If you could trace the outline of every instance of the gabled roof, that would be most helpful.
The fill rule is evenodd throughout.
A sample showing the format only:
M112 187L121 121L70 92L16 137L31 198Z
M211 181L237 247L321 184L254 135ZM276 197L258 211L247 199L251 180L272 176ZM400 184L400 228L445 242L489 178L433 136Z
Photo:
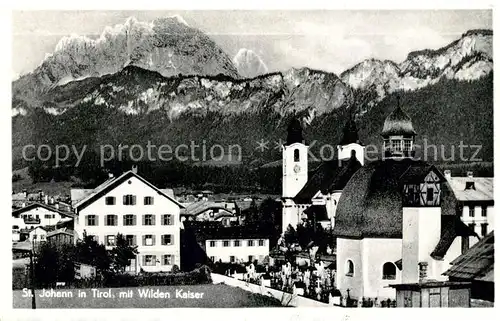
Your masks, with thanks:
M442 260L451 246L456 237L463 236L474 236L478 237L476 233L463 223L459 217L454 215L441 215L441 237L433 252L431 253L431 257L436 260Z
M311 177L297 194L294 198L294 202L298 204L307 204L311 203L311 199L319 192L323 194L327 194L336 190L342 190L350 179L359 168L361 168L361 164L354 155L347 160L333 160L322 163L314 172Z
M65 228L61 228L63 229L58 229L50 232L47 234L47 238L51 237L58 234L64 234L75 237L75 232L76 231Z
M467 251L451 262L452 267L442 274L454 278L472 280L493 281L494 272L494 232L492 231Z
M477 177L452 177L447 180L454 194L456 199L463 202L472 201L493 201L493 196L494 192L493 185L493 178ZM465 189L466 182L474 182L474 189Z
M124 173L119 177L107 180L96 188L88 195L84 198L77 202L74 206L75 208L80 210L90 204L96 199L100 197L113 189L128 179L134 177L138 179L142 182L156 191L161 195L167 198L173 202L181 208L185 207L172 197L168 195L163 191L159 189L155 186L140 176L136 173L131 170Z
M62 211L51 206L46 204L37 202L34 202L24 207L12 211L12 215L18 215L37 207L41 207L50 211L55 212L63 216L70 217L74 218L75 215L73 213Z
M196 216L208 210L213 209L211 210L216 209L224 211L231 216L234 215L223 206L219 205L217 202L209 201L200 201L187 205L185 208L183 212L181 212L181 215L189 215Z
M413 166L409 167L401 177L401 183L419 183L423 182L427 175L432 171L435 173L440 182L445 181L445 177L441 173L434 165L426 164L422 164L419 166Z
M236 226L224 227L220 225L213 225L211 226L203 224L193 224L190 222L185 224L185 228L192 228L195 234L198 241L215 240L223 240L246 239L269 239L269 232L257 227L241 226Z

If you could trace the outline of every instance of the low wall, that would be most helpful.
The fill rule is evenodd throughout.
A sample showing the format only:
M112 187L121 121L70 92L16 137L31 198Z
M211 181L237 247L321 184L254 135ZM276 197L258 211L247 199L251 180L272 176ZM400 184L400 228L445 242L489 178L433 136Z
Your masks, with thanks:
M334 306L321 302L293 294L284 292L274 289L267 287L249 283L230 277L218 274L212 273L211 276L214 284L223 283L227 285L240 288L253 293L261 294L273 297L281 301L283 305L287 306L304 307L332 307Z

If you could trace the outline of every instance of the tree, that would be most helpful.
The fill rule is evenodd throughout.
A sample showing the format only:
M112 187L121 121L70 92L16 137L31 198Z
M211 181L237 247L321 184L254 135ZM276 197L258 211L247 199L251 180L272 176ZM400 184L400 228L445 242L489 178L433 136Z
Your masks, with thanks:
M85 232L83 234L83 239L77 243L75 251L75 257L79 262L91 265L95 267L97 271L101 273L105 273L109 271L111 262L111 258L106 250L104 245L100 244L95 240L93 236L89 235Z
M116 272L123 273L126 267L130 265L131 260L136 258L136 256L138 253L137 246L131 246L122 234L118 233L116 239L116 245L110 252L111 260L111 264L112 270Z
M35 271L34 276L36 285L39 287L48 287L53 284L57 281L59 262L59 254L55 246L48 242L44 242L46 243L41 244L34 267Z
M297 243L297 234L295 229L290 225L288 225L287 229L284 234L284 238L285 244L288 248L289 247L292 245Z

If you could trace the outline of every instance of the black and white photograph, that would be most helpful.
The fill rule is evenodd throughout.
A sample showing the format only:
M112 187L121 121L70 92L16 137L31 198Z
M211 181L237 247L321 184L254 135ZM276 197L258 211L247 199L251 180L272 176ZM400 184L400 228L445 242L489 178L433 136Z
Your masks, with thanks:
M360 10L169 10L166 2L163 10L15 10L11 12L11 193L12 264L6 264L12 275L12 309L150 309L183 308L328 308L342 312L365 308L494 308L494 162L493 9Z

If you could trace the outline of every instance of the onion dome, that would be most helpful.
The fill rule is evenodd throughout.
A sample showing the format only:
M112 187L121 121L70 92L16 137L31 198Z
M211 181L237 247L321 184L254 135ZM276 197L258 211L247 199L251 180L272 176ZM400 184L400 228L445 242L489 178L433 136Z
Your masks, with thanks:
M350 117L350 118L346 123L343 130L342 138L339 144L343 146L348 145L354 143L361 144L358 134L358 132L356 124L353 117Z
M399 103L399 97L398 99L398 104L396 108L385 120L383 128L381 135L384 136L392 136L396 135L411 136L415 136L416 134L415 130L414 130L411 118L403 111Z

